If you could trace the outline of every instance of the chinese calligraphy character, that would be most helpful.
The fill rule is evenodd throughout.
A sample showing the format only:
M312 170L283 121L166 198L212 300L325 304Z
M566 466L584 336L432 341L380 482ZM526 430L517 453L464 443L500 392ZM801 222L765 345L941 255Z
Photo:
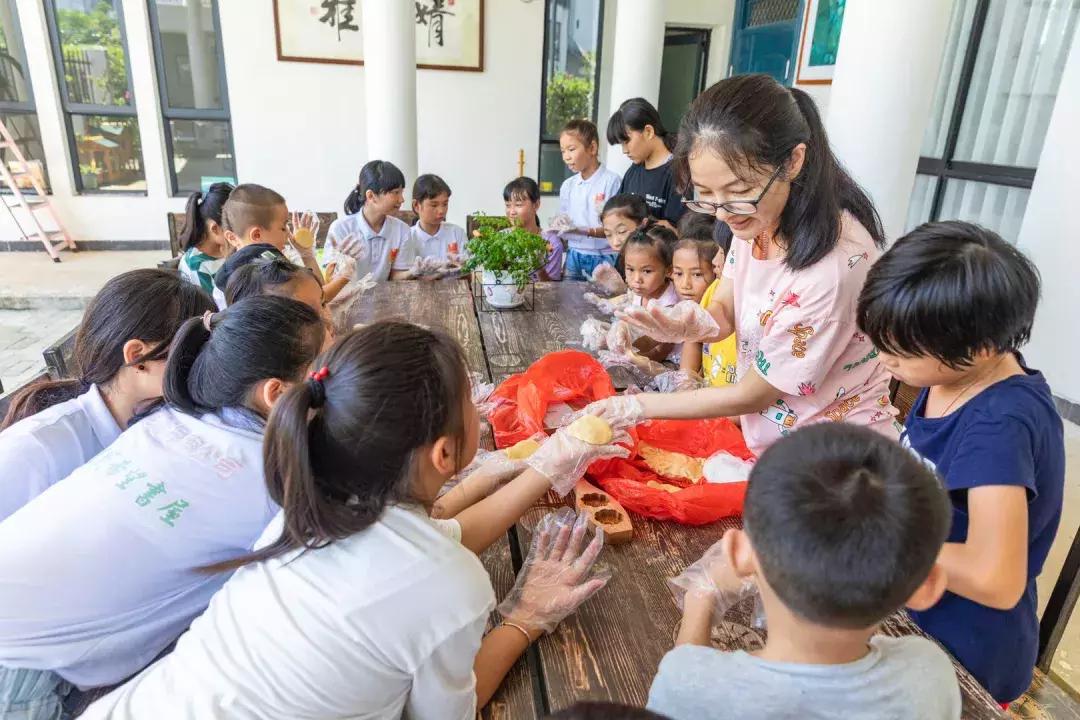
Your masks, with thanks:
M428 29L428 47L432 46L433 41L440 47L444 47L444 22L445 16L451 16L455 14L446 9L447 4L446 0L429 0L421 1L417 0L415 4L417 25L426 25ZM452 1L448 4L453 5Z
M115 486L119 489L123 490L136 481L147 477L146 473L142 471L130 471L125 475L124 479L116 483Z
M165 484L162 482L155 484L147 483L147 490L136 497L136 504L142 507L148 506L153 498L166 492L165 488Z
M181 515L184 509L190 506L188 501L181 499L158 508L158 511L165 511L165 513L159 517L160 520L171 527L175 527L175 522Z
M356 0L322 0L321 7L327 12L319 18L319 22L326 23L331 27L336 27L339 41L341 40L341 31L358 31L359 27L355 23L354 17Z

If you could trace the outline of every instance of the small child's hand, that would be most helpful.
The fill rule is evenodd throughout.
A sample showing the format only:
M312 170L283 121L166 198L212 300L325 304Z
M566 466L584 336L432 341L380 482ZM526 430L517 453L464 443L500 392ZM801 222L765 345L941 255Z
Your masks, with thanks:
M362 235L356 234L349 234L339 242L336 246L338 253L351 257L358 261L362 261L367 256L367 246Z
M590 279L595 285L609 296L625 294L628 291L625 282L614 267L607 263L601 263L595 269Z
M348 281L353 280L357 267L357 260L351 256L342 254L337 258L333 264L331 279L342 278Z
M313 257L315 252L315 242L321 222L318 215L309 211L301 213L292 212L289 227L289 239L290 243L302 257Z

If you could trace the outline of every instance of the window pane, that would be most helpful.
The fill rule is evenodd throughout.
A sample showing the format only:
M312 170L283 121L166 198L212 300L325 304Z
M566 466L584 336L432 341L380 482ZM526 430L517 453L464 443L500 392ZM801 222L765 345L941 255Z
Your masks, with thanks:
M1042 0L1038 2L991 2L961 126L955 158L961 160L1011 166L1036 167L1060 82L1063 69L1080 15L1080 4L1072 0Z
M547 28L548 44L546 49L547 65L545 69L545 114L541 137L554 140L568 120L581 117L593 119L593 102L597 70L596 55L600 40L599 35L601 0L551 0L548 4Z
M993 230L1012 243L1017 241L1019 232L1030 190L1025 188L1017 188L972 181L951 179L947 181L939 220L957 219L973 222Z
M174 108L222 109L224 105L220 85L220 66L217 47L217 31L213 6L210 0L154 0L160 34L159 39L164 68L168 106Z
M17 102L32 102L28 79L28 71L25 65L25 49L13 0L0 0L0 101Z
M36 176L37 180L45 187L46 191L50 189L41 141L37 115L33 113L1 114L0 119L4 122L27 162L27 168L23 169L7 147L0 150L0 161L4 162L12 173L28 172ZM29 177L15 177L21 190L33 192L33 186Z
M61 44L65 81L70 102L100 105L132 105L125 60L124 40L112 0L55 0L57 25Z
M225 121L169 120L173 146L172 160L177 178L177 192L192 192L200 190L211 183L226 180L235 184L235 164L233 156L233 147L229 123Z
M542 194L555 194L559 193L562 182L572 175L562 160L560 146L556 143L543 143L540 148L540 175L538 182Z
M937 82L931 111L924 134L921 155L928 157L942 158L945 142L958 91L961 69L969 42L977 0L957 0L953 5L942 63Z
M929 220L933 197L939 180L936 176L922 175L916 175L910 201L905 229L905 233Z
M72 115L71 120L75 138L82 189L90 191L98 190L111 191L143 191L146 187L137 118L131 117L112 117Z

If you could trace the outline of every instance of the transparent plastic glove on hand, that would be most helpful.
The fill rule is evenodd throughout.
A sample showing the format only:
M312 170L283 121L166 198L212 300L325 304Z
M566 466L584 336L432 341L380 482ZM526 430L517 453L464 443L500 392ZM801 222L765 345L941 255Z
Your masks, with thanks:
M317 214L309 211L301 213L292 212L289 225L290 242L302 257L313 257L315 252L314 240L318 236L318 232L321 222Z
M610 296L624 294L627 292L627 285L616 269L610 263L601 263L594 270L589 280L606 294Z
M556 216L552 219L551 225L551 229L560 233L567 232L573 229L574 224L569 215L564 213Z
M352 256L342 255L335 262L331 279L343 278L347 281L351 281L355 275L357 267L357 261Z
M599 312L609 316L614 315L618 310L627 305L629 298L626 294L620 295L610 298L602 298L596 294L591 292L587 292L583 294L583 299L597 308Z
M645 420L644 410L637 397L624 395L618 395L596 401L590 404L575 416L572 421L584 414L591 414L600 416L614 428L629 428L639 424Z
M362 235L356 234L350 234L336 243L336 249L338 254L351 257L358 261L363 260L367 254L367 246Z
M596 561L603 547L603 531L597 528L591 539L587 514L577 515L566 507L558 512L546 515L535 528L529 553L513 587L497 609L506 620L527 628L534 628L549 633L566 617L607 584L611 576L609 571L596 567Z
M633 351L633 343L635 339L633 331L626 322L617 321L610 326L607 336L607 348L613 353L620 355L630 355Z
M731 608L745 599L759 595L756 585L751 579L738 577L724 556L720 540L706 551L702 557L687 567L678 576L668 579L667 583L677 607L683 611L686 595L691 594L712 594L714 598L714 608L713 623L718 623ZM752 624L756 627L761 627L761 619L754 616ZM760 603L755 600L755 608L752 614L757 616Z
M653 379L652 385L657 392L668 393L700 389L708 385L701 376L682 370L662 372Z
M658 342L700 342L713 339L719 334L719 327L714 319L705 308L690 300L683 301L670 308L663 308L656 300L651 300L646 307L628 307L617 312L616 317L639 329L647 336Z
M594 318L587 318L582 324L580 329L583 345L585 349L592 352L596 352L607 348L607 335L610 328L610 324Z
M596 460L629 456L629 450L616 444L620 442L630 443L630 437L624 432L617 432L611 442L605 445L594 445L579 439L570 434L567 427L562 427L549 437L539 449L525 461L529 467L551 480L553 490L560 496L566 496L584 475L588 467Z

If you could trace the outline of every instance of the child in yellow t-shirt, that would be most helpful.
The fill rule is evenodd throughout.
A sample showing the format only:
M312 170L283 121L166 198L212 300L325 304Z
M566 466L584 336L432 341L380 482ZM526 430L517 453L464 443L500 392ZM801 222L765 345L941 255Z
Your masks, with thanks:
M730 244L731 234L723 223L716 222L712 216L696 213L686 213L679 222L680 241L676 248L673 270L673 279L681 299L693 299L707 309L720 284L720 276ZM736 383L736 339L733 333L724 340L708 344L684 343L680 364L682 370L701 374L713 387Z

